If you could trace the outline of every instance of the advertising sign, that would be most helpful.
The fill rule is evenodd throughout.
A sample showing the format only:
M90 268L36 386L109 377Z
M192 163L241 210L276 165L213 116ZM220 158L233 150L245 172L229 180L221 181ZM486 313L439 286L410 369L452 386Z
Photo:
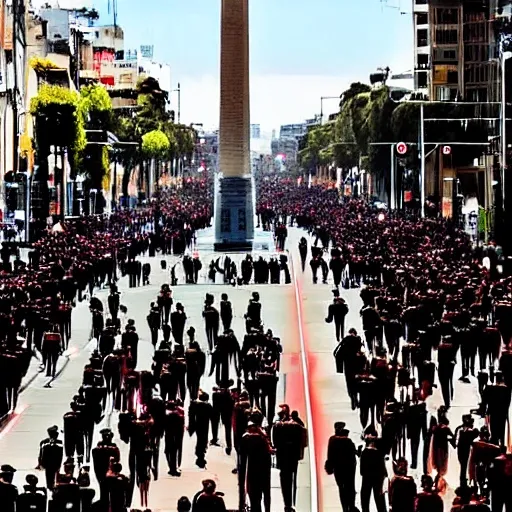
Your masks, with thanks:
M141 45L140 47L140 51L141 55L143 58L152 59L153 57L153 52L154 48L153 45Z

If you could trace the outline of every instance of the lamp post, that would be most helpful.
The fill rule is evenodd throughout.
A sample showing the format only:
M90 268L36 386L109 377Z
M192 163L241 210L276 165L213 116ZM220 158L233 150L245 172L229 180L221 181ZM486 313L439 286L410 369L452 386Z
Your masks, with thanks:
M177 88L172 91L173 92L177 92L178 94L178 103L177 118L178 124L180 123L181 113L181 86L179 82L177 85Z
M321 105L320 120L320 124L323 124L323 101L326 100L340 99L340 96L321 96Z

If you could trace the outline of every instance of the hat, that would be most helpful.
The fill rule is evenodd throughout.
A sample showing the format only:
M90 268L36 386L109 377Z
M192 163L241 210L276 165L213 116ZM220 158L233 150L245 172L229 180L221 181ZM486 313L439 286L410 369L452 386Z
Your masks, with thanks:
M336 422L334 423L334 427L336 430L340 430L345 428L346 424L345 422Z
M17 471L17 470L10 465L6 464L7 465L1 465L0 467L0 471L4 472L5 473L13 473Z
M112 434L112 430L109 428L105 428L101 430L100 433L102 435Z
M57 433L59 430L58 426L54 426L56 425L49 427L47 430L48 433Z

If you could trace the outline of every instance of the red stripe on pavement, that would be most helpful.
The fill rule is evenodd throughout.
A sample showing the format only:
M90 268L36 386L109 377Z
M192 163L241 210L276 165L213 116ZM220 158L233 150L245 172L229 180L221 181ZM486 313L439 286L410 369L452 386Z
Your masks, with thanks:
M18 406L11 419L0 432L0 441L11 431L20 420L23 413L28 409L29 405L22 405Z
M298 306L300 310L306 360L308 367L308 381L310 401L314 435L316 472L318 480L318 510L323 510L323 497L321 481L324 473L324 460L326 455L327 445L331 428L324 420L324 415L323 406L319 394L320 392L313 383L321 381L323 369L320 366L318 359L314 353L310 351L309 332L304 316L303 297L302 283L300 279L296 279Z

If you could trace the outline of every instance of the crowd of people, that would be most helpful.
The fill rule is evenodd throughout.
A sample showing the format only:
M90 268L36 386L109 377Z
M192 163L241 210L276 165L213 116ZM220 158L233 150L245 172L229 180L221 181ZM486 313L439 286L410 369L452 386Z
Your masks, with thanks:
M307 430L296 412L276 401L282 346L271 330L263 330L262 305L257 292L253 293L244 316L246 327L241 345L231 326L235 307L224 292L219 300L207 292L203 306L205 347L198 343L194 326L187 325L186 305L176 301L173 276L150 305L147 319L154 355L152 368L138 367L139 336L134 321L125 317L117 281L127 274L130 286L147 283L151 269L144 271L139 259L142 254L182 254L193 246L196 231L209 226L212 210L211 184L193 179L182 190L161 194L151 206L104 217L83 218L47 232L31 249L26 262L14 246L7 243L1 248L0 323L0 417L15 409L22 381L37 357L51 382L58 374L58 363L72 336L71 313L77 302L89 299L92 338L98 343L84 371L82 383L62 421L64 436L61 442L58 425L51 426L40 447L39 467L45 471L45 487L39 487L37 475L29 475L22 494L12 484L15 469L7 464L0 467L0 498L6 511L46 510L47 505L55 512L101 510L125 512L136 500L133 495L137 484L141 508L147 507L151 479L157 480L161 440L169 475L179 479L185 430L196 439L195 462L200 469L207 466L208 445L219 445L219 426L223 426L226 457L236 454L233 472L238 475L240 511L249 501L251 510L270 512L270 473L275 457L286 512L295 507L298 464L307 445ZM443 512L443 495L451 445L455 448L461 473L452 511L501 511L512 507L508 484L512 482L512 461L507 430L512 382L512 278L500 275L495 244L474 249L465 234L442 218L415 219L379 212L362 199L341 200L337 190L275 178L258 181L257 212L262 227L274 229L277 247L284 249L289 226L297 225L310 235L312 244L304 236L298 248L303 270L310 267L313 282L334 282L333 299L325 320L334 324L336 370L344 375L352 410L358 410L365 447L357 447L343 417L335 423L325 462L325 471L336 478L343 512L369 511L372 493L378 512ZM291 282L286 256L253 261L250 255L242 260L240 271L229 257L211 262L209 271L223 274L225 284L272 283ZM460 364L462 383L477 381L480 400L463 413L458 427L453 429L447 417L454 397L454 368ZM225 510L224 502L213 481L207 479L195 497L179 499L178 510L208 511ZM342 289L360 288L362 335L344 323L351 305L342 299ZM98 427L108 411L116 411L119 442L128 444L128 460L122 461L114 430ZM438 384L444 403L432 415L429 400ZM199 266L193 257L186 281L196 283ZM105 305L93 293L102 286L111 289ZM354 479L358 467L362 478L358 500ZM420 467L422 476L417 483L407 470ZM204 389L207 375L215 378L210 394ZM93 434L100 428L101 441L93 447ZM91 488L90 463L99 489ZM388 476L387 459L393 461L393 474ZM389 476L389 494L383 486Z
M271 457L274 452L281 458L282 489L290 511L295 498L296 476L307 438L303 422L285 405L281 406L278 421L274 421L281 351L280 340L269 330L263 331L261 304L257 292L253 294L246 311L246 332L241 347L231 327L233 308L227 294L222 294L219 311L212 294L206 293L203 312L205 334L209 345L208 353L204 352L195 337L195 328L191 325L186 331L189 344L183 344L187 318L183 303L175 303L172 289L165 283L150 308L148 319L154 350L152 369L138 369L139 338L134 321L129 318L123 327L119 322L120 297L116 286L112 285L105 310L100 300L93 296L90 304L94 334L97 338L97 346L84 370L82 383L63 418L64 440L59 439L59 426L48 428L48 437L41 442L39 467L45 471L46 489L52 492L52 510L58 512L68 510L92 511L95 490L90 488L89 466L91 460L100 491L95 504L97 510L121 512L132 506L135 483L138 487L141 507L147 507L151 479L157 480L162 439L169 476L180 478L185 425L190 436L195 436L195 465L204 470L209 445L220 446L219 425L223 425L225 453L230 456L234 447L237 456L233 473L238 474L240 486L240 503L246 503L246 493L255 511L264 499L266 511L270 510L270 481ZM216 492L215 482L207 479L203 483L204 489L195 496L191 505L194 512L226 510L221 493ZM127 475L122 472L121 453L110 428L100 429L101 438L96 447L91 446L95 429L110 410L118 413L118 433L121 441L128 444ZM215 381L211 394L205 391L204 378L208 362ZM106 317L104 328L97 330L94 325L98 315ZM184 496L180 501L182 508L187 502ZM125 330L117 340L122 326Z
M388 507L395 512L435 512L444 510L442 495L446 485L444 480L449 464L449 446L455 447L461 476L451 511L501 511L512 507L511 494L506 490L512 481L512 461L507 430L512 383L512 319L511 278L500 275L496 244L474 249L465 234L442 218L412 219L377 211L362 199L342 200L336 190L321 186L299 186L292 180L268 179L260 182L258 189L258 213L262 223L275 226L295 224L310 233L313 242L311 248L304 237L298 246L304 269L309 255L314 284L320 268L323 282L331 278L335 285L333 302L329 307L326 321L334 323L338 345L334 352L337 371L344 374L352 409L358 410L366 447L357 448L343 418L336 422L334 435L330 438L325 470L336 479L343 512L357 511L355 479L358 464L362 481L358 496L362 512L369 512L372 492L377 512L384 512ZM478 382L480 401L464 411L459 426L453 428L447 416L454 397L454 368L459 365L462 383ZM360 288L363 337L353 327L345 334L345 320L350 306L340 296L340 288ZM438 382L444 403L432 415L426 405ZM418 483L408 473L408 469L419 467L423 475ZM393 462L393 474L389 476L385 463L389 457ZM387 477L390 481L387 497L384 484ZM423 444L423 453L419 455L420 440Z
M255 291L245 312L245 331L241 345L231 326L235 309L224 292L216 308L214 296L207 292L203 307L204 329L208 347L204 352L195 336L195 328L187 325L186 307L175 299L171 285L163 284L158 295L150 305L147 320L154 352L152 368L138 368L139 337L134 320L128 319L117 282L127 274L130 287L137 286L141 254L181 254L193 244L195 231L210 224L211 205L205 182L193 182L177 194L160 196L150 207L132 212L120 212L107 217L87 218L57 226L33 245L26 263L17 255L13 265L10 245L5 245L1 255L3 262L2 299L4 328L0 352L10 370L0 374L5 401L3 413L8 414L16 408L16 395L33 357L38 358L50 381L58 376L58 363L72 336L71 311L78 301L88 300L91 317L91 339L97 344L83 372L82 381L59 425L50 426L40 445L37 469L44 470L45 486L40 485L36 474L28 475L22 493L12 484L16 469L6 464L0 468L0 497L5 511L91 511L125 512L138 501L143 509L147 507L151 479L157 481L161 440L169 475L179 479L185 431L196 438L195 453L197 467L206 468L208 445L220 445L219 425L223 426L226 457L236 453L233 473L238 475L240 508L249 500L252 510L270 511L270 476L274 456L277 461L286 510L292 510L296 500L298 463L303 457L308 434L297 412L285 405L277 406L281 345L270 329L263 329L262 305ZM214 481L207 479L192 500L182 496L177 505L179 510L195 512L225 510L223 498ZM118 420L117 430L105 427L103 420L114 412ZM110 288L105 304L94 294L100 288ZM115 436L128 445L127 461L121 459L122 450ZM206 376L215 376L211 393L205 392ZM12 380L14 356L20 360L16 381ZM96 446L92 445L95 432L102 437ZM139 500L133 497L136 484L139 491Z
M5 241L1 247L0 320L0 421L5 422L16 408L19 391L25 386L21 383L29 370L46 371L48 386L57 375L58 362L67 350L72 331L72 311L77 303L91 297L92 326L91 335L98 338L104 329L103 316L98 310L98 300L93 297L94 291L110 285L112 289L111 297L118 296L115 283L127 273L132 286L132 278L137 283L136 272L129 269L137 267L137 258L144 253L181 254L192 244L196 230L209 226L212 209L212 186L204 180L190 180L180 191L163 192L157 201L150 206L134 211L121 211L112 215L82 218L57 225L43 233L30 249L26 261L21 256L19 246ZM10 507L15 507L15 491L12 487L12 466L4 465L1 469L0 483L6 483L1 488L9 498ZM19 499L21 504L27 501L25 494L39 494L36 476L32 475ZM33 510L28 504L18 506L17 510ZM76 461L82 475L82 459ZM48 439L52 440L56 429L52 429ZM116 308L109 298L109 309ZM107 329L116 326L107 324ZM36 503L40 497L33 497Z

